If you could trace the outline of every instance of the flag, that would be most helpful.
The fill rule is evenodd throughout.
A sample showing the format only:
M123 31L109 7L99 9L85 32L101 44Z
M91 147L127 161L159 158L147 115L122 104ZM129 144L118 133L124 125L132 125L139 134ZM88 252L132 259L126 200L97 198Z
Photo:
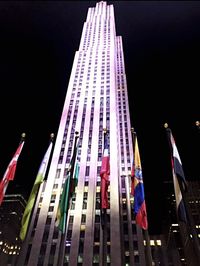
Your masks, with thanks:
M7 187L10 180L14 180L16 169L17 163L19 156L20 155L24 144L24 140L22 140L19 145L15 153L6 170L2 180L1 179L0 186L0 206L2 202L5 194L6 192Z
M51 152L53 144L52 141L51 141L47 150L40 165L35 181L33 186L27 203L22 219L21 223L20 238L23 241L25 239L28 228L29 222L33 207L34 207L35 199L38 192L39 187L42 182L43 182L47 168Z
M66 225L67 214L69 205L69 199L70 181L70 172L69 172L66 179L62 192L58 208L56 218L56 225L60 231L64 234Z
M170 140L171 150L171 158L172 170L174 187L176 203L176 206L178 218L179 220L184 222L187 223L186 212L182 196L180 185L182 186L184 192L185 191L187 186L186 181L184 173L182 166L182 163L179 155L178 150L176 146L175 141L172 134L171 130L169 128L167 129L169 140ZM180 184L179 182L180 180Z
M104 135L104 150L103 154L102 163L100 171L101 183L101 207L102 209L106 209L109 207L108 200L108 188L109 184L110 166L108 150L108 136L106 132Z
M133 205L135 216L136 214L136 222L141 228L146 230L148 227L147 216L145 198L144 191L144 187L143 180L141 163L140 158L139 149L136 135L135 138L135 146L134 159L135 167L134 186L134 207Z
M55 224L62 233L63 234L65 233L66 227L67 216L69 207L70 200L75 190L75 188L78 182L79 168L79 163L78 161L76 162L77 149L76 143L77 143L78 136L76 136L75 139L74 149L71 161L67 172L67 176L65 182L62 192L59 204L57 211L56 218L56 222ZM75 165L75 161L76 163L76 167ZM75 172L74 170L74 166L75 168Z

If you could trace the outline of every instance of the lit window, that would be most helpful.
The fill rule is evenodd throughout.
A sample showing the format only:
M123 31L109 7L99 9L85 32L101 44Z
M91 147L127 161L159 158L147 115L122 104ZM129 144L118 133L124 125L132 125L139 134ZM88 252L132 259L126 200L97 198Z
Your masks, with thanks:
M161 240L157 240L156 242L158 246L161 246Z
M150 240L150 246L154 246L155 244L154 240Z

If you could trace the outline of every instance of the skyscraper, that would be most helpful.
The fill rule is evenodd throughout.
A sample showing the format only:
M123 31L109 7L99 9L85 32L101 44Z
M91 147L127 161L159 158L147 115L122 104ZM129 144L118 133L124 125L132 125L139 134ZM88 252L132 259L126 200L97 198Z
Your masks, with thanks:
M121 36L116 36L114 10L113 6L101 1L94 7L89 8L83 28L79 49L75 54L74 60L54 149L47 179L40 187L31 220L28 233L21 252L18 264L31 266L50 265L114 265L145 265L145 254L142 230L134 223L132 207L133 200L130 196L130 180L133 152L126 78L122 40ZM66 232L63 236L56 226L56 216L60 198L67 175L68 169L72 155L76 131L79 132L78 149L79 171L78 184L72 198L68 213ZM100 199L100 186L101 182L100 173L104 143L103 128L106 128L108 133L108 151L110 162L110 170L108 194L109 208L105 209L106 214L102 218Z

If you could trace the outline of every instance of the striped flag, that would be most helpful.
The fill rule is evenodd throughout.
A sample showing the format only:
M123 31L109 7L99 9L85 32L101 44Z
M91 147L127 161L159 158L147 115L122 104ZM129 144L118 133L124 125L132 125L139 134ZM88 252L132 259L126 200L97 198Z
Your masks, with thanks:
M185 177L184 172L182 167L182 163L176 146L175 141L172 134L171 130L168 128L167 127L167 131L171 146L171 157L172 169L173 179L175 194L176 202L176 206L178 218L179 220L184 222L187 223L186 212L184 204L180 187L180 185L182 186L184 191L185 191L187 186ZM180 180L180 184L179 182Z
M0 206L2 202L5 194L6 192L7 187L10 180L14 180L16 169L17 163L19 156L20 155L24 144L24 140L22 140L19 145L15 153L6 170L2 180L1 179L0 186Z
M146 208L143 180L141 162L140 157L138 144L136 135L135 138L135 148L134 157L135 167L134 186L134 207L133 205L135 216L136 214L136 222L141 228L146 230L148 227L147 215Z
M110 166L110 162L108 150L108 138L107 131L104 135L104 150L103 155L101 168L100 172L101 182L101 207L102 209L106 209L109 207L108 198L108 188L109 184Z
M22 242L25 238L27 233L29 222L33 207L34 207L35 199L37 195L40 184L43 182L47 168L51 152L53 144L52 141L51 141L47 150L44 156L39 169L31 192L22 218L21 225L20 236L20 240L21 238Z

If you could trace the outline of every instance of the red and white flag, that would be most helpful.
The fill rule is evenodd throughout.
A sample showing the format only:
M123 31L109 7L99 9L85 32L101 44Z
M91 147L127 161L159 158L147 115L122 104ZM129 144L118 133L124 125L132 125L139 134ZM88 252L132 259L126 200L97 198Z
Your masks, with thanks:
M14 179L16 168L17 163L18 159L23 147L24 143L24 141L22 141L19 145L19 146L16 151L6 170L4 174L3 178L0 183L0 206L2 202L8 185L9 181Z

